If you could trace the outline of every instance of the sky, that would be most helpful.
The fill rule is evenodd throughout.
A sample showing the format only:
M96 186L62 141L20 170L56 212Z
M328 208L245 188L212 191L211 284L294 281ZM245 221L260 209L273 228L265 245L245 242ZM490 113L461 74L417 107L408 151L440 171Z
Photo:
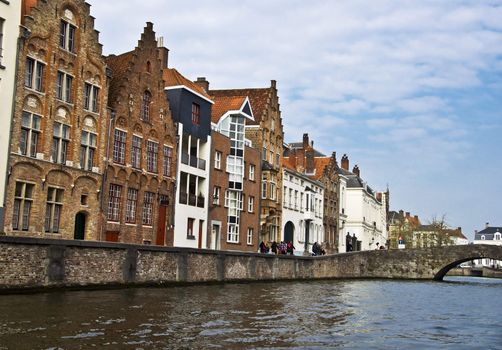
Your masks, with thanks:
M86 0L92 5L91 9L105 54L119 54L134 49L146 23L152 21L158 37L164 37L164 45L170 49L169 64L191 80L206 76L212 89L256 87L269 87L272 79L277 81L286 143L301 141L303 133L308 133L316 149L328 155L336 150L339 162L343 153L348 155L351 169L356 163L361 170L361 176L375 190L390 189L390 210L403 210L419 216L423 224L442 216L451 227L461 227L469 239L488 222L493 226L502 226L502 0L461 1L357 0L238 0L130 0L124 1Z

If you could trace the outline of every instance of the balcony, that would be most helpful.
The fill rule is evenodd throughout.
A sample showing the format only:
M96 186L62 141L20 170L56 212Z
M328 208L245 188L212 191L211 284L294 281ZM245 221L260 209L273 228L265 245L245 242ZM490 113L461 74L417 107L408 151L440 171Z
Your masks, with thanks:
M314 220L315 218L315 212L310 210L305 210L304 215L304 220Z
M188 165L192 167L197 168L202 170L206 170L206 160L195 157L197 156L190 155L187 153L182 153L181 158L182 165L183 164Z
M204 208L205 198L204 196L197 196L193 194L189 194L184 192L181 192L179 198L179 203L195 207Z

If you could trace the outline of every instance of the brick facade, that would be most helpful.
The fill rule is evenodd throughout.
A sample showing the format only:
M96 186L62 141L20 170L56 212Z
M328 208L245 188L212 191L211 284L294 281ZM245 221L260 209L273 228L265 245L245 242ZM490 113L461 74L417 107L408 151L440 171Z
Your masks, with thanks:
M246 125L246 138L252 142L253 147L260 151L261 162L261 174L259 174L261 184L260 191L260 235L259 240L267 242L280 241L282 221L282 159L284 135L278 95L275 81L273 79L269 88L220 90L209 90L210 95L218 96L248 96L251 104L255 121Z
M257 149L245 146L244 156L245 164L244 169L243 196L243 209L240 215L240 231L238 243L232 243L227 241L227 222L228 210L225 206L225 192L228 187L229 181L229 175L226 171L226 161L227 157L230 153L230 139L219 132L213 131L211 135L212 137L212 143L210 167L210 183L211 199L209 203L209 209L208 232L212 233L214 229L213 225L219 226L220 233L219 246L220 250L234 250L255 252L258 250L259 226L259 207L260 183L259 179L260 169L260 153ZM215 168L215 156L218 151L221 156L221 160L219 168ZM250 165L254 165L255 169L254 180L250 179L249 172ZM252 229L252 239L250 245L247 240L248 229ZM249 199L251 196L254 200L253 211L249 211ZM219 195L215 197L214 187L219 187ZM214 242L210 242L210 247L215 247Z
M22 24L26 27L20 47L18 76L11 144L6 206L5 231L11 235L74 239L99 239L101 187L106 142L108 77L97 33L94 29L94 19L90 14L90 5L83 0L55 0L51 1L23 1L23 13Z
M176 145L175 130L164 88L162 72L167 63L166 49L158 47L152 23L147 23L138 45L133 51L117 56L109 56L107 60L112 72L109 97L109 105L115 115L111 124L110 140L104 190L104 213L106 217L106 240L140 244L149 243L160 245L172 245L173 225L174 190L176 171Z

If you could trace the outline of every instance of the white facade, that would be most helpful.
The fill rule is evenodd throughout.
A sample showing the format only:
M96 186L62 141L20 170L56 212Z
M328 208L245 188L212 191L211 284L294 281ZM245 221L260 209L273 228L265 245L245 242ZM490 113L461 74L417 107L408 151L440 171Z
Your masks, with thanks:
M283 227L281 240L287 242L291 240L295 248L295 255L311 254L312 247L315 242L321 244L324 240L323 218L324 200L324 188L322 184L286 167L283 167L283 200L282 219Z
M339 215L338 224L338 252L342 253L347 251L346 244L346 238L345 240L346 235L345 226L348 218L347 213L347 178L339 173L338 193L339 207L338 205L339 210L338 217Z
M0 1L0 107L0 176L0 231L3 231L3 211L5 200L5 189L11 124L13 109L15 86L17 47L17 41L19 36L21 13L21 0L15 0L10 2Z
M495 245L502 246L502 228L497 228L488 233L484 233L485 230L475 234L475 239L472 244L480 244ZM474 260L474 265L478 267L482 266L489 267L502 268L502 261L488 258L478 259Z
M178 129L179 141L177 164L177 174L175 212L174 246L179 247L202 248L208 248L207 228L208 212L209 186L210 155L211 145L211 137L207 135L207 141L205 142L183 131L183 124L179 123Z
M345 236L341 237L344 244L345 244L347 233L351 236L355 235L360 246L360 250L376 250L381 244L385 245L387 241L386 218L386 209L384 200L378 201L374 193L367 188L366 184L361 187L348 187L346 192L346 212L347 218L344 227ZM353 247L354 251L359 247ZM345 249L339 251L345 252L346 246Z

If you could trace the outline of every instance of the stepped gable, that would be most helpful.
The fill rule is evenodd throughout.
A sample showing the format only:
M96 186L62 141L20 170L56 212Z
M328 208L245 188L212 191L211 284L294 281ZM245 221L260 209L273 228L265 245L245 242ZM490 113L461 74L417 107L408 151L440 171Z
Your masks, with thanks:
M254 116L254 121L249 120L248 125L260 125L262 118L266 115L271 98L273 87L267 88L257 88L239 89L217 90L210 90L209 92L214 98L225 97L229 98L234 97L247 96L250 101Z
M234 110L239 110L242 106L246 98L245 94L238 96L211 96L211 100L213 100L214 104L211 111L211 119L213 123L217 123L222 116L229 111Z
M106 57L106 62L108 66L112 72L112 77L109 88L109 103L116 100L119 94L120 88L122 84L122 80L127 76L127 73L130 69L135 55L134 50L117 56L113 55Z

